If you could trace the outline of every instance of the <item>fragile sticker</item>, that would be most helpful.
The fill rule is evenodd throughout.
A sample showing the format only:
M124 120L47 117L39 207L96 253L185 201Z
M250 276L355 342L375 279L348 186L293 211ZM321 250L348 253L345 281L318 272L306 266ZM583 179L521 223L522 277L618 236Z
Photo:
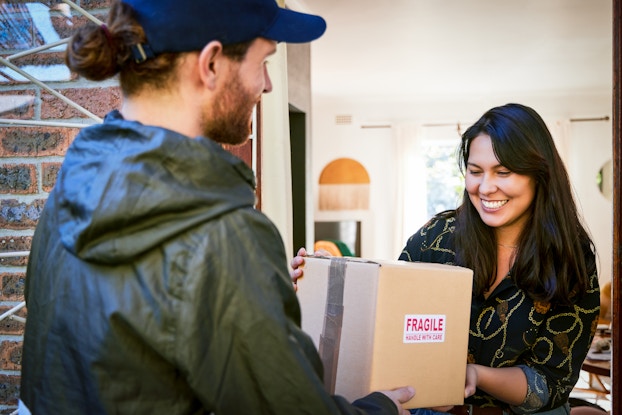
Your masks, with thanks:
M445 340L446 320L446 315L405 315L404 324L404 332L403 343L421 343L444 342Z

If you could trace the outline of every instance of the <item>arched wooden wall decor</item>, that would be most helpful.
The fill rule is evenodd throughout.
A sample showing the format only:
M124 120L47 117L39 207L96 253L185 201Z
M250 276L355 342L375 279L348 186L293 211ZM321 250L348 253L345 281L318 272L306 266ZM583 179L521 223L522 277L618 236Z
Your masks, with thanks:
M332 161L324 168L320 176L319 183L319 210L364 210L369 209L369 192L370 178L368 173L364 166L356 160L348 158L340 158Z

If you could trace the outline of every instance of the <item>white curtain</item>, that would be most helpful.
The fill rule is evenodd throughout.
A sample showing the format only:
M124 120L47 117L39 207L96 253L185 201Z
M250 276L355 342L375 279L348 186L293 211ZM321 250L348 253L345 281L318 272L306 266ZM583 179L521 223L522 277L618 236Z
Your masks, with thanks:
M580 211L582 210L580 197L579 199L576 188L576 181L573 177L576 169L576 164L573 160L572 125L569 119L559 119L551 122L546 122L547 127L551 133L558 152L563 161L569 175L570 180L574 197Z
M427 219L426 204L427 204L426 171L424 155L422 149L422 128L420 124L402 124L396 126L396 174L397 178L396 195L396 207L394 229L394 250L398 255L406 243L407 239L423 225Z
M547 124L555 143L557 149L562 159L568 168L569 151L570 145L569 141L571 124L569 119L561 119Z

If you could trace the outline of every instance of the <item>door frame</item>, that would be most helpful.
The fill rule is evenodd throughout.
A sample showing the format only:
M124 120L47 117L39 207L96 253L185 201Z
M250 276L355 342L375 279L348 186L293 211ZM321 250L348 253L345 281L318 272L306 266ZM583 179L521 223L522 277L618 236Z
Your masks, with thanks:
M621 348L622 342L622 303L621 299L622 287L622 228L622 214L621 210L622 202L621 180L622 172L622 39L622 0L613 0L613 83L612 106L613 132L613 170L614 174L613 227L612 311L612 343L613 341L611 376L612 385L611 390L612 406L611 410L613 415L622 415L622 396L618 396L613 392L622 390L618 383L622 383L622 352Z

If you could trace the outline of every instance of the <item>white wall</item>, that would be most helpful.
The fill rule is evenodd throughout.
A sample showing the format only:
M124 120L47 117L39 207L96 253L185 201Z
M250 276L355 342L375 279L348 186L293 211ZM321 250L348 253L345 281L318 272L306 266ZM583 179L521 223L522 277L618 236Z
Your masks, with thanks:
M398 247L394 241L395 228L393 219L396 209L396 177L395 162L397 158L395 140L395 126L405 123L462 123L465 128L489 108L511 102L517 102L533 107L545 119L557 141L565 138L566 142L560 143L560 151L565 160L587 223L600 253L601 281L611 280L612 218L612 204L599 194L595 182L596 175L601 166L611 154L611 122L567 122L572 118L611 117L611 95L601 94L574 96L509 97L503 96L469 102L450 102L436 101L385 104L381 103L327 99L316 95L313 102L311 172L313 183L309 200L314 200L315 220L328 220L332 218L363 219L361 257L396 260L405 241ZM327 213L318 210L318 182L321 171L328 162L338 157L348 157L356 159L364 165L371 177L370 202L370 212L353 212ZM335 119L336 115L352 115L352 125L337 125ZM366 129L360 125L383 124L391 124L394 128ZM561 122L567 126L565 130L558 128Z
M575 122L570 124L568 169L577 197L579 204L596 246L599 256L599 279L602 283L606 281L611 281L612 267L612 253L613 245L612 241L613 205L611 200L607 200L600 192L596 185L596 175L606 161L612 159L612 125L610 120L609 122Z
M284 243L286 252L293 252L292 240L293 230L292 194L291 189L291 169L288 110L287 57L286 45L282 43L277 46L277 52L270 58L271 66L270 73L273 89L271 93L262 95L262 149L261 153L262 161L261 165L262 183L261 195L262 199L261 207L263 212L272 220L279 231Z

